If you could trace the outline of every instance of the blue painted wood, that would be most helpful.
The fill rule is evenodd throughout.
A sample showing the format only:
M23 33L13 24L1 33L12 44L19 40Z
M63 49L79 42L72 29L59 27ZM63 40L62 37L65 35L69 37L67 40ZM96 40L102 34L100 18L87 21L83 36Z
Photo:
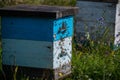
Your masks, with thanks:
M72 15L74 15L78 12L78 8L76 7L68 7L58 6L54 6L40 5L26 5L22 4L22 5L9 6L9 7L0 8L0 15L3 16L27 16L31 17L32 16L45 18L49 18L56 19Z
M73 30L73 26L74 20L72 15L77 12L77 8L68 8L62 9L62 7L60 8L54 7L50 7L52 8L48 10L51 12L46 12L49 7L47 6L44 10L44 6L34 7L36 6L26 6L28 7L23 6L19 6L13 9L11 7L10 9L14 11L11 11L17 13L12 15L9 14L7 14L12 12L7 9L8 8L1 9L2 19L2 49L3 47L2 54L2 64L5 65L16 66L21 67L36 68L40 69L42 68L46 69L50 69L54 71L53 75L55 79L62 77L71 73L71 67L72 47L72 42ZM59 73L63 74L63 76L60 76ZM65 9L70 9L67 11L67 14ZM22 14L19 14L20 11ZM35 10L31 9L34 8ZM25 12L26 15L24 15ZM55 12L54 9L54 8L55 8ZM71 11L74 10L73 12ZM37 74L40 75L42 74ZM43 9L43 13L42 11Z
M25 17L10 17L2 16L2 38L7 39L15 39L30 40L45 41L51 41L49 42L56 40L54 41L59 40L62 38L68 37L74 35L72 34L73 32L73 16L66 17L54 20L54 19L41 18L37 18L31 17L33 18ZM63 34L63 31L60 31L59 33L59 31L62 26L62 24L64 21L66 28L66 30ZM56 38L53 36L56 35Z
M2 39L2 44L3 42L2 47L3 48L2 55L2 60L3 64L10 65L24 66L28 67L41 68L47 68L52 69L53 67L53 44L52 42L38 41L24 40L8 39Z
M52 42L40 41L23 40L9 39L2 39L2 44L3 42L2 46L3 48L2 55L2 60L3 64L8 65L13 65L29 67L40 68L44 68L55 69L71 63L72 49L72 37L66 37L68 38L64 38L64 40L60 40Z
M54 27L53 31L54 35L54 40L56 41L57 40L61 40L59 39L73 36L73 22L74 24L73 16L68 16L70 17L66 17L63 19L61 18L54 21ZM62 27L64 28L66 29L62 29Z
M18 39L29 40L33 40L48 41L52 41L53 37L53 31L52 27L53 28L52 24L53 20L42 18L36 18L32 17L34 18L24 17L2 17L2 38L7 39Z
M79 13L77 15L77 19L76 32L78 35L79 38L81 36L79 36L80 34L78 33L84 33L89 32L91 37L98 36L96 33L96 31L98 31L102 33L106 28L109 28L110 30L110 36L114 36L114 31L115 27L114 29L115 23L114 25L115 21L116 7L116 6L111 3L104 3L98 2L82 1L77 1L77 7L79 7ZM99 30L100 25L101 26L104 28L101 30ZM104 19L100 21L100 18L104 18Z

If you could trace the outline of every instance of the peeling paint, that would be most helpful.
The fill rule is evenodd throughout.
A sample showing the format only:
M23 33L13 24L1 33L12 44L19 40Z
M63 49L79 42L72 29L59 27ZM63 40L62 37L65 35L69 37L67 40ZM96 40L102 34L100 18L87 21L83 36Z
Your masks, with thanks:
M68 62L71 62L71 58L72 54L71 55L72 49L72 43L71 42L72 38L73 37L68 37L63 39L62 39L58 41L55 41L54 44L54 50L53 55L54 53L53 57L54 55L53 66L54 68L58 68L58 67L63 65ZM70 43L71 43L71 45L69 45Z
M49 80L55 79L55 80L62 77L67 75L71 73L71 63L70 65L72 54L71 55L72 49L72 45L73 27L74 19L72 15L76 13L77 12L77 8L75 8L75 11L73 7L68 8L62 7L61 8L57 7L54 11L54 7L43 6L34 6L21 5L17 6L9 7L8 8L9 11L6 12L7 8L3 8L6 10L2 12L4 13L0 13L2 16L2 44L3 52L2 50L3 55L2 58L3 63L2 64L6 66L13 65L11 66L16 66L16 65L22 68L24 74L24 69L27 69L25 73L26 76L30 76L32 79L36 79L38 75L39 76L44 75L45 77L48 76L53 77ZM16 14L12 15L11 11L13 8L16 13ZM32 74L30 74L29 70L36 70L32 72L34 73ZM22 14L18 14L20 12L17 10L21 10L19 11L24 13ZM49 13L48 10L52 10L53 11ZM53 71L54 75L52 74L49 72ZM50 75L48 74L46 73L50 73L51 74ZM42 14L43 15L38 15L38 14ZM11 13L11 14L7 14L7 13ZM35 17L32 17L30 16L34 16ZM24 14L25 12L25 15L22 15ZM60 16L57 15L61 14L60 15ZM36 17L36 16L38 16L40 17ZM47 13L46 11L47 9ZM31 13L32 11L32 15ZM67 15L66 13L67 11ZM22 20L22 24L21 22Z
M77 36L75 36L79 39L79 43L78 41L79 44L81 40L81 42L83 41L79 38L85 38L85 34L88 32L90 33L90 37L92 40L96 40L98 37L98 40L100 36L101 37L103 32L104 32L106 28L109 28L108 39L106 40L110 40L109 37L109 36L112 37L110 36L114 37L114 33L115 27L114 29L115 23L114 25L115 21L116 7L116 5L112 3L104 3L98 2L82 1L77 1L77 5L75 6L79 7L79 13L77 15L76 30L76 32L75 32ZM96 33L99 31L100 34ZM100 19L102 18L102 20L98 20ZM102 27L102 29L99 28Z
M120 47L120 4L117 4L116 15L116 21L115 25L116 23L115 30L115 41L114 42L116 47Z

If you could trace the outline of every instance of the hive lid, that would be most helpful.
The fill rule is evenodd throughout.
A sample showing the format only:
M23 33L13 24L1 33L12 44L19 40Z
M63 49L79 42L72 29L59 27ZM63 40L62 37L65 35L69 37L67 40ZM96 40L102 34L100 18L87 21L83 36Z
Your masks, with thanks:
M55 18L56 19L62 17L73 15L75 15L78 11L78 7L68 7L54 6L41 5L37 6L31 5L15 5L17 6L12 6L8 7L0 8L0 16L35 16L39 17L37 16L42 17Z

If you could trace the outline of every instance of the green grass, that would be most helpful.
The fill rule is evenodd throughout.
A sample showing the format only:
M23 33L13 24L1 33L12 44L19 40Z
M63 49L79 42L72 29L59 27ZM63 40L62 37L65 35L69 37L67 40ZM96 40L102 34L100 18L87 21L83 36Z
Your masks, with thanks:
M120 50L114 51L113 50L108 47L110 46L100 44L98 45L97 45L90 50L82 52L80 51L76 51L78 50L74 49L72 62L73 64L73 71L72 80L120 80L120 71L119 73L120 69Z

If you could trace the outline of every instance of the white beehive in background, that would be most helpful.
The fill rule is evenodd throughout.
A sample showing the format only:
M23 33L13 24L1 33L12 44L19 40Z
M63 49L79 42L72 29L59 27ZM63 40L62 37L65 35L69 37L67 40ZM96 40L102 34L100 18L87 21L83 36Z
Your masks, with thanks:
M115 28L115 43L114 41L115 45L115 49L116 48L120 47L120 2L119 2L116 7L116 15Z

